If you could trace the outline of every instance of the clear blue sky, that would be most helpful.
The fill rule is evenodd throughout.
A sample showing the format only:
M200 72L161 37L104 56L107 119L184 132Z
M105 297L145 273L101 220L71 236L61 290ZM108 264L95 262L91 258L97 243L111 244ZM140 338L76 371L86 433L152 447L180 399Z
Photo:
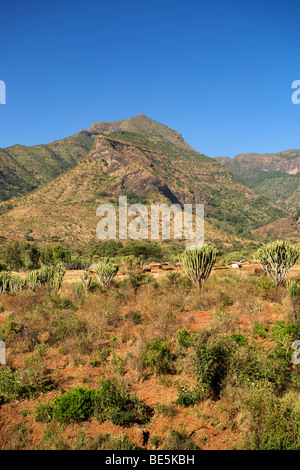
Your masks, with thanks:
M7 89L7 105L0 105L0 147L6 147L17 143L27 145L46 143L71 135L95 122L120 120L142 113L181 132L186 141L197 150L211 157L222 155L234 156L239 153L254 152L276 152L292 148L300 148L300 105L291 104L292 82L300 79L300 0L51 0L27 0L17 1L1 2L0 55L0 80L5 81Z

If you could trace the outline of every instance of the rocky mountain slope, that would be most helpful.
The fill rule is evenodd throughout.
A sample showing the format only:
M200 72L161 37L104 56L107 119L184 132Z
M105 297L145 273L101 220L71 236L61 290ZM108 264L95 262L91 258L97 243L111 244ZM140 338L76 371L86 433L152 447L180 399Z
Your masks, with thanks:
M5 240L16 238L22 239L27 232L31 231L33 238L40 243L62 242L72 246L82 245L96 240L95 230L98 220L96 210L99 204L106 202L117 203L119 195L128 195L128 203L141 202L148 204L155 202L205 204L206 240L215 239L223 240L241 239L251 239L253 230L275 221L287 215L285 211L265 197L261 196L249 188L223 165L216 161L197 152L188 145L179 133L141 114L133 118L118 122L93 124L88 130L83 130L71 137L48 145L31 148L26 156L29 162L35 162L35 169L31 165L30 172L35 175L37 188L27 195L14 198L0 204L0 235ZM16 168L15 174L27 182L27 174L21 172ZM54 168L52 172L46 171L45 160L50 168ZM23 161L20 157L17 163L24 161L24 149L22 148ZM49 148L50 159L45 159ZM57 167L52 164L58 161ZM29 191L28 187L22 191Z
M241 154L232 159L228 157L216 157L217 161L225 166L234 174L242 180L252 189L260 194L269 198L277 204L293 213L300 208L300 150L289 150L273 154Z
M0 201L4 201L17 196L23 195L33 190L50 181L62 173L75 166L78 162L80 158L89 153L94 143L94 137L81 134L77 135L45 145L29 146L15 145L4 149L0 149Z

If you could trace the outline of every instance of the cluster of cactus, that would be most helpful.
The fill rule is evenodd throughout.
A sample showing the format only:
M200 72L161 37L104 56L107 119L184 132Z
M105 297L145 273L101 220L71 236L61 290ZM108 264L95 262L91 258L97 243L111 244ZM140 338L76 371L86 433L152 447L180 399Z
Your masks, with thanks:
M53 278L51 281L51 283L52 287L55 292L58 292L60 288L64 277L65 271L64 267L59 269L57 269Z
M6 292L15 293L24 289L26 285L26 280L16 275L12 275L9 273L5 272L0 274L0 293L3 294Z
M108 259L104 258L98 261L100 262L95 270L95 273L97 277L97 279L102 288L105 289L116 275L118 271L118 265L112 262Z
M120 261L121 266L125 272L133 271L138 269L140 268L142 264L142 260L139 258L132 255L127 255L119 258L118 257L118 261Z
M35 291L36 288L39 283L38 274L37 275L37 270L31 270L33 271L29 271L26 276L26 283L30 290Z
M198 290L201 289L208 278L211 272L211 270L216 260L217 249L209 245L204 245L203 247L197 250L187 250L180 255L179 261L183 270Z
M35 292L37 286L49 284L57 293L60 287L65 273L65 269L61 266L52 266L50 267L45 267L41 269L37 270L32 270L27 273L26 278L23 278L17 275L13 275L8 272L4 272L0 273L0 294L9 293L16 293L26 288L28 288Z
M0 274L0 290L1 294L3 294L8 291L9 291L9 283L11 276L9 273L5 272L1 273Z
M33 270L28 272L26 278L26 283L29 288L34 291L37 286L48 284L57 292L60 287L65 273L65 269L60 265L58 266L50 266L37 270Z
M283 240L278 240L261 247L256 253L255 258L265 272L278 287L281 283L282 284L291 267L300 259L300 249Z

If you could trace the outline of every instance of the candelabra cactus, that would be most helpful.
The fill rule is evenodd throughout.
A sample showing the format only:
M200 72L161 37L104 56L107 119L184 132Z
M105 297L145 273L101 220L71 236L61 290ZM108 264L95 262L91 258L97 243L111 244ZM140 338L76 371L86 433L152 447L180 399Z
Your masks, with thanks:
M283 240L278 240L262 247L256 252L255 258L259 263L265 272L272 280L276 286L282 284L291 267L300 259L300 249Z
M11 277L10 275L9 285L9 289L11 293L16 293L24 289L26 284L26 280L25 279L20 277L21 276L13 275Z
M101 260L98 266L95 270L95 273L97 277L99 283L103 289L105 289L118 272L118 265L109 261L108 259L104 259L102 260Z
M65 270L63 267L59 266L56 269L52 279L51 280L51 285L54 291L57 292L58 292L60 288L65 274Z
M90 274L86 272L85 271L81 277L82 286L86 292L90 289L92 282L92 278Z
M209 276L212 268L216 260L217 249L209 245L204 245L201 249L195 250L187 250L178 258L182 268L189 278L193 283L198 290L201 289Z
M11 277L9 273L4 272L0 274L0 290L1 294L3 294L9 290L10 277Z
M37 270L32 270L34 271L29 271L26 276L26 282L28 287L33 291L35 291L36 287L38 284L39 283L38 272Z

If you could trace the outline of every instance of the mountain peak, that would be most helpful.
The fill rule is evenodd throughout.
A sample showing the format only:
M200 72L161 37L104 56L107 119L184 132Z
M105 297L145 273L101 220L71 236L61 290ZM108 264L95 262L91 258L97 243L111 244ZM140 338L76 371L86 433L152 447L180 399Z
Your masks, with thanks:
M147 117L147 116L143 114L139 114L130 119L134 119L138 118L139 119L144 118L151 119Z
M190 147L184 140L181 134L165 125L154 120L143 114L139 114L132 117L121 121L105 122L98 122L91 125L87 132L91 135L108 134L113 132L126 131L141 134L147 137L148 136L162 138L178 146L191 149Z

